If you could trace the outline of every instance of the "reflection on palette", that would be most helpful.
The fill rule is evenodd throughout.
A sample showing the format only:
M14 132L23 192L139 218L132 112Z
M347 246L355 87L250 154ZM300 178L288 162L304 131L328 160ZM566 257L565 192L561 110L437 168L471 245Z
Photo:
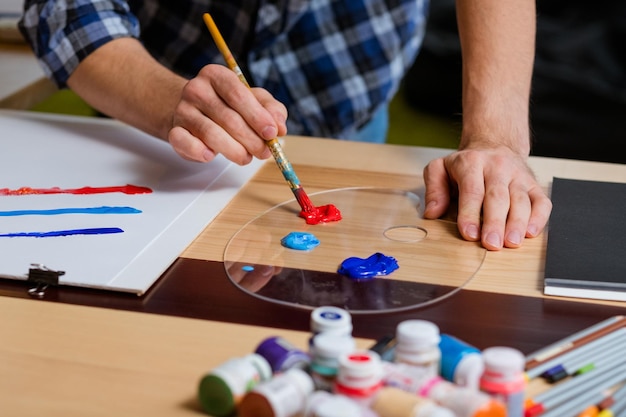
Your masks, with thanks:
M336 222L309 226L299 215L300 208L296 200L292 200L274 207L249 222L232 237L225 249L224 260L227 273L234 284L251 295L269 301L300 308L311 309L324 305L334 305L356 313L404 310L433 303L449 296L469 282L483 262L486 252L479 243L463 241L458 233L456 222L423 219L422 200L418 193L394 189L368 188L347 188L309 195L315 205L332 203L341 210L343 220ZM397 259L399 268L388 275L358 280L336 273L344 259L352 257L366 258L375 253L380 253ZM304 232L314 234L320 241L319 246L307 251L289 249L281 244L281 239L292 232Z

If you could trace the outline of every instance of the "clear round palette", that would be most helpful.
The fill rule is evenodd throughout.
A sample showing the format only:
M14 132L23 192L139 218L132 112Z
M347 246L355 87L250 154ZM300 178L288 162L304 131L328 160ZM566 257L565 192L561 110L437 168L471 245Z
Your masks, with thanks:
M462 239L457 230L457 223L445 220L429 220L423 218L423 188L413 191L379 188L347 188L308 194L315 206L333 204L341 211L342 221L309 226L299 214L300 208L295 199L273 207L244 225L229 241L224 251L224 263L228 276L237 287L255 297L271 302L311 310L317 307L331 305L343 308L354 314L362 313L402 311L432 304L452 295L468 283L482 265L487 251L477 242L469 242ZM352 257L366 258L377 252L397 259L399 268L388 275L358 280L339 274L337 270L345 259ZM311 233L320 240L319 246L307 251L291 249L283 246L280 240L291 232Z

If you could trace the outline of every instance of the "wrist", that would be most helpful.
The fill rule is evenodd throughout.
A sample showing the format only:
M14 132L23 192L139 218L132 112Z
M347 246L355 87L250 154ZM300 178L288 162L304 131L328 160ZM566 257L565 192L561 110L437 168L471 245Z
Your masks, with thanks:
M496 131L485 129L477 131L463 129L459 146L459 150L474 149L495 149L504 147L508 149L512 152L523 157L527 157L530 153L530 139L528 133L524 133Z
M531 146L528 107L521 105L515 105L513 100L508 103L499 103L494 106L467 106L471 111L464 111L463 118L463 124L459 149L465 149L506 147L518 155L529 156Z

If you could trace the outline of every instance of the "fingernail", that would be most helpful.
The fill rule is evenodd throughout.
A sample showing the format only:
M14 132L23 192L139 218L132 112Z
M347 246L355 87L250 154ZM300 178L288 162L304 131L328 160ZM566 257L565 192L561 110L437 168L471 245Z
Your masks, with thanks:
M207 149L203 152L202 156L205 162L209 162L210 161L214 158L215 154L211 151Z
M434 210L437 205L437 202L435 201L430 201L426 206L425 211L429 211Z
M272 266L260 266L258 269L259 273L264 277L272 276L274 273L274 267Z
M537 236L538 232L538 228L534 225L528 225L527 231L529 235L533 237Z
M502 246L501 242L500 237L497 233L489 233L486 237L485 241L490 245L496 247L500 247Z
M271 139L276 138L277 134L277 130L275 126L267 126L265 127L264 127L261 133L262 133L262 137L265 139Z
M521 235L516 231L512 231L514 232L510 232L507 236L507 240L511 243L515 245L519 245L521 243L522 239Z
M469 238L473 239L477 239L479 236L478 232L478 228L477 226L472 224L473 225L469 225L466 229L466 233Z

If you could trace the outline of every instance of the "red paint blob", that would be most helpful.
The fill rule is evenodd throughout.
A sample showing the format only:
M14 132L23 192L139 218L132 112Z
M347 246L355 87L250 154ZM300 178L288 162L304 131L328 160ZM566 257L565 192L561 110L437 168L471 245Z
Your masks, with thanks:
M331 204L323 206L315 207L307 211L303 210L300 212L300 216L304 218L307 224L315 225L321 223L325 223L329 222L338 221L342 219L341 213L337 207Z
M23 187L13 190L6 188L0 189L0 195L6 196L17 195L48 194L94 194L120 192L126 194L142 194L153 193L150 188L132 185L129 184L124 186L98 187L85 187L74 189L62 189L58 187L46 188L39 188Z
M335 206L331 204L319 207L315 207L302 187L300 187L293 190L295 196L301 208L300 216L305 219L307 224L316 225L316 224L337 221L342 219L341 213Z

